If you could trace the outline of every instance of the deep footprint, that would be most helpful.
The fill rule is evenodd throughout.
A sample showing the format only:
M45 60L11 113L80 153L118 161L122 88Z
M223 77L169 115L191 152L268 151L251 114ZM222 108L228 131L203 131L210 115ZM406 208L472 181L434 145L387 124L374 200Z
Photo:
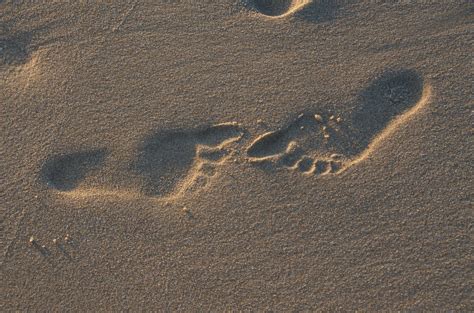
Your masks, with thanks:
M183 189L190 189L194 179L200 185L206 177L206 173L202 172L202 168L209 170L209 166L204 165L220 162L227 154L224 146L241 138L242 132L236 124L220 124L200 130L160 132L145 139L141 148L133 170L146 179L142 192L149 196L165 196L176 193Z
M419 74L411 70L386 72L361 92L357 100L356 108L349 117L341 117L330 114L302 114L282 129L264 134L255 140L247 149L247 153L251 161L270 163L278 167L297 169L305 173L324 174L337 173L347 168L367 152L376 137L384 133L391 122L405 114L421 102L425 89L423 81Z
M107 154L106 149L100 149L96 150L72 153L54 157L47 161L43 166L41 175L44 182L49 186L60 191L71 191L78 187L90 172L99 169L102 165Z

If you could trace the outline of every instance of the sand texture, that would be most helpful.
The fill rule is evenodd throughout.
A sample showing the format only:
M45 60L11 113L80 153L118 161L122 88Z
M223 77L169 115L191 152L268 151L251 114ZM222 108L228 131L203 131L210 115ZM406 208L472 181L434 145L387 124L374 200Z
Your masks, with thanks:
M437 311L474 312L472 299L473 263L473 146L472 135L473 97L474 3L467 1L180 0L78 1L0 1L0 271L1 311L151 311L182 312Z

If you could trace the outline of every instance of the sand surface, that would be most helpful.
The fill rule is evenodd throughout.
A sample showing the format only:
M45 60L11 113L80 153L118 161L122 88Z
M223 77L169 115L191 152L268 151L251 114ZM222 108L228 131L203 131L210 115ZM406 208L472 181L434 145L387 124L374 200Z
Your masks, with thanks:
M468 1L289 1L273 4L261 0L17 1L0 1L0 177L1 311L116 311L120 310L211 311L472 311L472 183L473 37L474 5Z

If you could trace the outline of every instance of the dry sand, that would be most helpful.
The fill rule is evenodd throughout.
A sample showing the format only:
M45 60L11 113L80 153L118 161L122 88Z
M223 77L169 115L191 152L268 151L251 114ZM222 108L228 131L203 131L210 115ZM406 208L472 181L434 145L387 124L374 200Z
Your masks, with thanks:
M7 1L0 1L1 260L1 311L113 311L124 310L191 311L396 311L472 311L472 186L473 4L468 1L288 1L275 5L263 0L175 1Z

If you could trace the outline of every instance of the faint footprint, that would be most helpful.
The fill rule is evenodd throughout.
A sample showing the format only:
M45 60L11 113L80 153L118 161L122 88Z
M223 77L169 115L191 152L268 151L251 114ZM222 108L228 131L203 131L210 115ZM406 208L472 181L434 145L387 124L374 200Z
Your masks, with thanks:
M70 191L78 187L87 175L101 167L107 153L105 149L100 149L88 151L72 153L53 157L45 163L42 169L42 177L46 184L51 187L60 191Z
M269 163L279 167L297 169L304 173L312 173L320 175L337 173L366 158L376 144L396 127L397 123L409 116L426 103L429 95L429 86L424 85L422 79L415 71L409 70L387 72L373 82L359 95L356 108L349 117L344 118L330 114L302 114L295 120L282 129L264 134L257 138L247 149L247 154L251 162Z
M243 133L239 126L234 123L216 125L200 130L180 131L160 132L145 139L140 149L138 157L133 167L134 171L143 176L146 180L142 191L149 196L167 196L173 194L187 192L201 188L206 185L208 181L215 173L215 168L225 160L229 153L226 147L230 144L237 141L242 137Z

